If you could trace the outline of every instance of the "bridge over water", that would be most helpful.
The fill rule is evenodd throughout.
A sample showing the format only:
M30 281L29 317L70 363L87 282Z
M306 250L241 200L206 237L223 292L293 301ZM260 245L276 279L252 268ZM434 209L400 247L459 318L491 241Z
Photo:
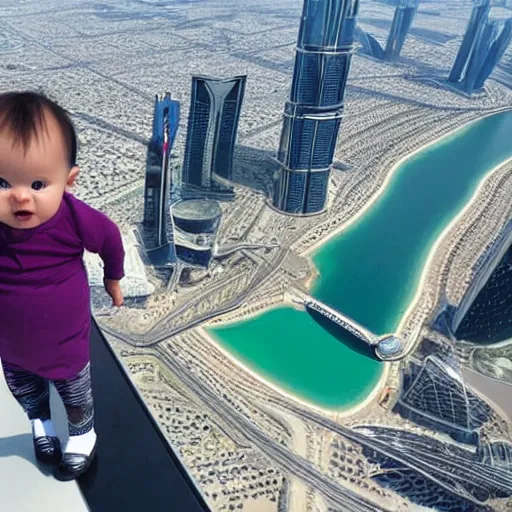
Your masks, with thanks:
M319 313L368 345L374 348L376 356L383 360L395 360L400 359L405 355L403 352L404 345L398 337L391 335L378 336L348 316L313 297L297 289L293 289L289 291L289 297L292 302Z

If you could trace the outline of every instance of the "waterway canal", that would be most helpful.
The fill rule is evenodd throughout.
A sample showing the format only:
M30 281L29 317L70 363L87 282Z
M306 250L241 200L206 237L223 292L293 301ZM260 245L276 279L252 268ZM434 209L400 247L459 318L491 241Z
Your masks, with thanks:
M408 159L396 170L383 193L362 216L317 251L312 257L320 274L312 290L313 296L340 310L374 332L381 334L393 331L413 298L430 249L443 230L471 198L479 182L494 168L512 156L512 112L503 112L475 122L444 138ZM250 320L209 330L222 347L266 379L286 391L325 408L344 409L355 405L366 397L377 384L384 366L355 349L349 338L306 313L287 307L279 307Z

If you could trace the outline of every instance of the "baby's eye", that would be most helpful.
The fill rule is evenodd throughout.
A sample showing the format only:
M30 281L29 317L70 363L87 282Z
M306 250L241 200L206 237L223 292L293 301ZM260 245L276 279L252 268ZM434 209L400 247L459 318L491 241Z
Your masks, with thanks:
M9 188L10 186L8 182L5 179L1 178L0 179L0 190L4 190Z
M43 181L39 180L32 182L32 186L33 190L38 191L43 189L44 187L45 189L45 184Z

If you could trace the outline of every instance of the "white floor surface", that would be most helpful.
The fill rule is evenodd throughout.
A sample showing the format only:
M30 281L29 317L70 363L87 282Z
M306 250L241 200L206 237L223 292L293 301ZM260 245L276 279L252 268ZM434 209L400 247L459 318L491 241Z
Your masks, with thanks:
M21 408L9 392L2 372L0 367L0 512L88 512L88 508L83 499L76 482L59 482L51 475L51 469L44 473L44 468L39 467L35 460L32 443L32 436L30 423ZM52 389L51 403L52 413L61 442L65 438L67 429L65 411L54 389Z

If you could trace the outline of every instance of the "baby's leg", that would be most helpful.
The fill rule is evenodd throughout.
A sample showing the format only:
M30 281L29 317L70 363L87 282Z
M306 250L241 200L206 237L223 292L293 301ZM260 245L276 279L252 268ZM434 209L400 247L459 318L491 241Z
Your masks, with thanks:
M43 421L50 419L49 385L47 380L10 364L6 362L2 361L2 365L6 382L9 390L31 420L39 419Z
M53 382L64 404L68 416L69 436L69 440L64 453L73 453L77 454L90 455L95 445L96 439L96 435L94 429L94 410L91 383L90 366L90 362L75 376L65 380L57 380Z
M60 459L60 443L56 434L51 418L49 396L49 384L47 380L8 363L2 360L2 365L5 378L8 387L14 397L21 406L31 421L34 440L34 446L36 457L43 462L58 462Z

